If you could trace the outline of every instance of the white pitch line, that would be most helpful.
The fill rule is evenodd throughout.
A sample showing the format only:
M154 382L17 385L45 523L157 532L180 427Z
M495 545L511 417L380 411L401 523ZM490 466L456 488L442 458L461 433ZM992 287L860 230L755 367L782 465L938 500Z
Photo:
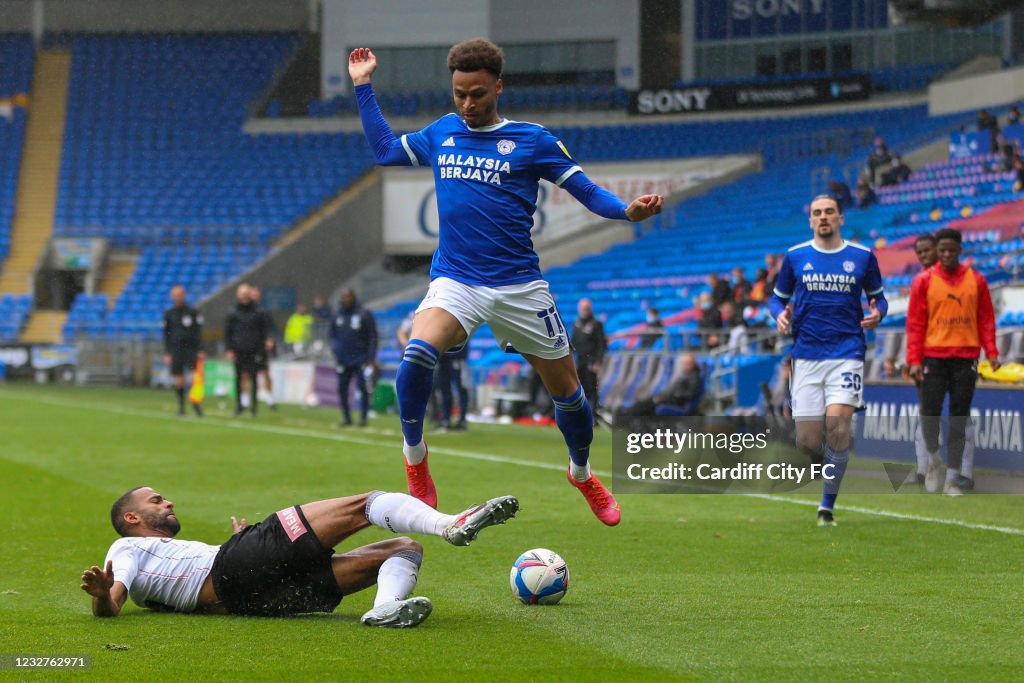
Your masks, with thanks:
M214 417L204 417L201 421L189 420L194 424L249 430L280 435L319 439L386 448L394 444L359 437L293 428L257 424ZM983 524L868 508L844 505L838 508L842 511L910 521L939 524L977 530L1024 536L1024 529ZM53 405L179 422L180 418L157 412L87 403L50 397L18 396L3 391L4 397ZM565 465L534 461L441 447L430 447L433 453L473 460L499 463L546 470L565 471ZM741 495L764 500L809 506L818 506L814 501L804 500L769 494L746 493ZM610 471L594 470L599 476L609 478L614 476Z
M1024 536L1024 529L1005 527L967 522L959 520L937 518L870 508L843 505L837 509L843 512L854 512L871 515L906 520L933 523L960 527L978 530L991 531L1007 534ZM761 499L794 504L814 506L819 504L813 501L796 499L766 494L749 493L744 495Z
M361 437L296 428L258 424L233 418L221 418L213 416L206 416L200 419L187 418L187 421L198 426L212 426L236 429L244 429L271 434L319 439L399 450L394 439L385 442ZM155 419L180 423L182 418L161 412L86 403L51 397L43 397L13 396L5 393L5 396L21 400L65 407ZM430 446L430 451L434 453L467 459L517 465L525 467L558 471L566 471L566 466L553 463L526 460L435 446ZM610 477L611 473L598 470L594 470L599 476Z

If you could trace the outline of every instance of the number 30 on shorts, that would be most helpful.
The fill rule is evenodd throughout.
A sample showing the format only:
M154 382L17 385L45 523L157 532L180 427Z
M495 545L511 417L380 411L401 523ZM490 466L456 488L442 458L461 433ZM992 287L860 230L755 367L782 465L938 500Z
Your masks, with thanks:
M841 388L843 389L852 390L856 392L860 392L862 387L862 380L860 374L853 372L842 372L842 383Z

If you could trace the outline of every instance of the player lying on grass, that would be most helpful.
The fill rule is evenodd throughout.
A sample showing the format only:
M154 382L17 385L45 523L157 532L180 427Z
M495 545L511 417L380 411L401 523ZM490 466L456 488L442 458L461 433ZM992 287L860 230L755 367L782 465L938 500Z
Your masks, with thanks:
M519 509L516 497L500 497L456 515L446 515L405 494L378 491L286 508L253 525L231 518L235 534L221 546L175 539L180 527L172 503L150 487L138 487L122 495L113 505L110 518L120 538L108 550L104 568L94 566L83 572L81 588L93 597L92 609L95 616L117 616L129 596L137 605L163 611L269 616L333 611L345 595L378 585L374 607L360 618L368 626L411 627L421 623L432 611L431 601L424 597L408 597L414 589L422 559L422 546L410 538L400 537L363 546L337 556L332 548L371 524L396 533L417 533L441 537L455 546L469 545L483 528L510 520Z

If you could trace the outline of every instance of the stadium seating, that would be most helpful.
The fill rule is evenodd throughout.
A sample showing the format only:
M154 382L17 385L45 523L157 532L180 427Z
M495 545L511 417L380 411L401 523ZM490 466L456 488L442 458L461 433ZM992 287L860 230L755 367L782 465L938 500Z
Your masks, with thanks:
M251 104L270 84L274 72L295 48L297 38L289 35L240 35L209 37L123 36L78 37L73 44L72 79L57 211L58 235L102 235L119 247L140 247L152 244L265 243L359 176L371 162L362 136L349 134L249 135L242 130Z
M155 335L171 281L185 283L192 297L201 297L252 264L282 232L362 175L372 162L362 134L248 134L242 129L251 107L298 44L297 36L276 34L188 35L144 35L82 36L73 39L72 75L56 217L56 236L106 238L113 247L145 250L134 276L108 316L99 315L99 320L73 318L65 329L65 336Z
M85 299L69 320L65 335L156 335L170 284L182 280L193 297L200 297L258 259L280 233L363 173L372 163L362 133L246 134L242 127L250 109L298 43L295 36L266 34L221 36L92 36L75 38L72 82L57 214L57 235L106 237L115 247L144 249L136 273L109 313ZM570 326L576 298L590 296L612 332L638 325L647 305L658 305L671 316L670 333L693 329L694 319L679 315L702 288L705 274L741 265L751 274L767 251L777 250L807 234L801 212L807 200L807 182L814 168L829 167L834 178L863 162L867 150L821 143L831 132L838 141L883 135L893 149L942 134L963 123L962 117L930 118L922 106L869 111L720 121L560 127L553 130L582 162L657 159L761 151L767 170L676 206L636 240L547 273ZM925 169L906 186L881 192L881 206L849 219L850 235L893 240L920 231L923 219L932 227L934 210L947 220L957 216L966 198L975 210L1007 198L1010 186L1004 176L978 172L966 163L952 185L945 174L957 171L940 167ZM484 329L474 339L471 358L493 369L509 360ZM409 301L383 313L383 326L395 326L411 307ZM532 105L540 90L510 91L508 101ZM387 107L411 114L421 105L395 104L383 94ZM601 100L595 85L590 99ZM425 96L405 98L423 104Z
M32 306L32 301L30 295L15 295L5 294L0 296L0 343L11 343L17 341L22 327L27 319Z
M30 36L18 34L0 34L0 101L3 105L3 110L0 114L0 263L8 255L10 244L10 236L26 122L25 101L30 89L34 57L34 47Z
M89 296L80 294L74 301L63 331L64 341L71 341L80 336L108 338L137 337L153 340L159 339L162 332L162 312L170 306L169 293L172 286L180 283L194 299L216 289L257 261L266 253L266 248L252 245L232 245L217 247L185 246L177 247L154 246L144 250L130 281L108 313L106 295Z
M624 111L629 107L629 94L625 89L608 84L596 83L527 86L515 85L515 74L506 78L506 86L502 96L502 109L509 112ZM782 83L810 78L829 78L865 74L871 79L877 92L889 92L922 90L953 65L947 64L929 64L888 67L868 72L818 73L806 73L749 79L715 79L676 84L676 87L694 87L757 83L761 84ZM440 114L452 110L451 93L446 90L381 90L376 94L382 110L385 114L395 116L415 116ZM311 117L353 116L357 111L356 99L350 95L339 95L327 100L314 99L308 103L306 113ZM279 117L283 108L281 101L271 100L266 106L263 115L269 118Z
M866 147L844 157L827 154L789 162L770 163L766 170L671 207L632 243L616 245L603 253L584 257L570 265L549 269L546 274L568 328L575 317L575 301L584 296L591 298L609 333L641 329L647 306L659 307L669 335L667 345L659 340L654 349L675 354L686 346L698 320L691 300L705 289L704 279L709 272L727 273L733 266L742 266L750 280L767 252L777 252L808 237L805 209L809 195L808 184L812 170L827 166L834 177L841 177L843 169L860 167L867 155ZM867 210L848 210L844 235L875 246L890 244L1013 199L1012 180L978 170L988 168L995 158L987 156L935 164L922 168L907 185L883 192L895 198ZM624 127L621 133L585 128L558 131L582 160L622 158L631 150L641 157L656 153L657 142L697 136L712 140L747 134L730 124L682 123L653 125L650 140L644 126ZM895 150L945 134L966 122L962 117L929 118L922 106L902 110L823 117L792 118L784 122L791 129L853 128L870 124ZM992 280L997 281L1013 268L1024 269L1020 239L1003 239L997 230L966 235L965 255ZM480 380L508 370L515 357L503 353L485 327L473 337L470 358ZM622 365L615 395L606 397L612 405L628 405L651 378L649 369ZM396 324L409 309L408 301L381 314L386 324ZM897 274L886 277L889 291L899 292L909 286L909 276ZM764 306L749 311L748 325L769 324ZM636 337L612 341L612 348L635 348ZM771 136L787 129L767 121L761 135ZM722 363L746 366L758 360L741 356ZM928 184L951 176L958 181L938 188ZM901 315L892 315L888 324L902 325ZM725 389L735 376L723 375ZM388 350L397 362L398 349Z

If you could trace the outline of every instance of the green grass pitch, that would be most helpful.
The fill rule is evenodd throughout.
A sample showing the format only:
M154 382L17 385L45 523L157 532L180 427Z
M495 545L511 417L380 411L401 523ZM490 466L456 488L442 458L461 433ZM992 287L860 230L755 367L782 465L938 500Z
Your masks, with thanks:
M278 619L155 614L129 604L117 619L95 619L78 584L81 570L101 561L114 536L108 518L110 503L130 486L151 485L175 502L185 538L220 543L230 535L229 515L257 520L287 505L376 489L405 490L396 417L380 417L366 430L339 430L333 410L289 407L236 421L210 400L205 420L175 418L172 393L146 390L84 389L0 384L0 655L92 655L91 671L41 673L49 679L450 681L899 680L1018 681L1024 666L1020 615L1024 598L1024 500L1004 496L841 495L837 528L818 529L811 496L760 498L732 495L621 496L623 523L606 529L592 517L581 496L564 481L564 446L556 429L474 425L469 432L430 436L432 467L443 511L457 511L486 498L512 493L521 499L521 514L507 525L488 530L468 549L427 538L418 593L434 600L435 612L421 627L404 631L360 627L357 619L372 603L372 591L348 596L334 614ZM566 558L573 576L569 594L557 607L526 607L513 600L507 580L512 560L533 546L553 548ZM600 430L593 450L596 470L610 469L610 435ZM359 534L338 551L386 537L380 529ZM27 681L29 674L3 671L0 676Z

